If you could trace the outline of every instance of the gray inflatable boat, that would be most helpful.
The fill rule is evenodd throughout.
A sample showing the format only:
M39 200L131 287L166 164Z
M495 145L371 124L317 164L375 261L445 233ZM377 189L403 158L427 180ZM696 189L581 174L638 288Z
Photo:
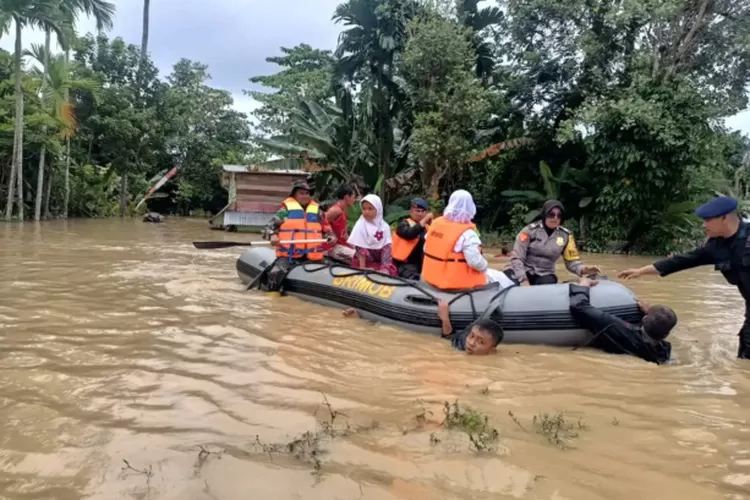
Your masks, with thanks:
M514 286L501 291L496 282L478 289L452 292L442 291L420 281L413 281L331 263L307 263L291 268L283 282L284 292L310 302L340 308L355 308L363 318L420 332L441 333L441 323L437 314L437 300L441 299L450 303L450 317L455 330L463 329L486 311L491 310L491 319L501 324L505 332L503 343L578 346L586 344L591 338L591 333L577 325L569 311L569 288L567 284L545 285L526 287ZM617 282L602 280L591 292L591 304L634 324L639 324L642 316L634 295L630 290ZM242 282L248 284L276 259L274 249L257 247L246 250L237 260L237 271Z

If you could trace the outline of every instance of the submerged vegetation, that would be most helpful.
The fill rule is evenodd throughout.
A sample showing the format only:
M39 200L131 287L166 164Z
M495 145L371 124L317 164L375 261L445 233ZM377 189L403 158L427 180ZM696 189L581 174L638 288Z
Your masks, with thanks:
M105 35L76 37L73 12L86 7L105 29L111 25L115 8L107 2L62 1L60 7L40 1L0 2L0 8L21 26L41 26L66 49L62 54L50 54L49 43L26 52L0 53L0 156L4 157L0 180L6 218L99 217L128 213L152 180L177 165L181 170L148 205L151 209L178 214L199 210L216 213L227 201L218 179L222 164L263 164L268 168L315 167L314 180L322 200L342 181L378 191L394 207L416 193L432 199L436 207L454 188L463 187L475 194L480 227L509 239L548 197L563 201L570 219L565 224L578 233L588 250L666 251L694 245L697 225L692 213L697 204L718 192L735 195L750 207L750 139L726 128L723 120L747 108L750 77L750 0L654 0L634 4L603 0L547 0L482 2L475 0L347 0L334 9L331 20L343 30L333 51L301 44L269 57L280 69L272 75L248 75L252 83L266 88L247 91L260 105L251 118L234 110L231 94L211 87L208 67L195 61L179 60L163 79L148 57L147 14L140 48ZM7 34L21 40L21 30Z

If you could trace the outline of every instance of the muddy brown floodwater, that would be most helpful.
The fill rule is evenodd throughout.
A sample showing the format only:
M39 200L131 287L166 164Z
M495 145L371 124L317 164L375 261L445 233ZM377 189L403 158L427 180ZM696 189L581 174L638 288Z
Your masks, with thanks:
M194 250L190 241L249 237L208 231L204 220L172 220L154 226L131 220L51 222L0 227L0 499L222 499L569 499L750 499L750 363L734 359L743 306L739 293L708 267L663 279L647 278L629 284L642 299L671 304L681 318L673 338L675 365L660 367L628 357L610 356L595 351L504 345L496 356L473 359L453 350L442 339L341 317L341 312L291 299L244 291L236 276L235 261L242 248L207 251ZM500 435L492 451L477 452L464 432L442 430L443 402L456 400L484 414ZM587 261L602 265L607 273L649 262L646 258L585 255ZM538 425L547 413L547 428Z

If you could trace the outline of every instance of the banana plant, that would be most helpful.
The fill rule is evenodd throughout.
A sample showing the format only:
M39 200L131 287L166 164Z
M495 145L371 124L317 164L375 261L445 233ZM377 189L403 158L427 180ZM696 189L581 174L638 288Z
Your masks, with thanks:
M582 170L570 168L567 162L561 167L557 175L553 174L548 164L544 161L539 162L539 172L543 185L543 191L527 190L506 190L500 193L512 203L523 203L540 207L529 211L524 218L526 223L531 222L541 214L541 205L547 200L561 198L565 184L578 191L586 191L585 184L588 174ZM578 208L586 208L593 202L593 196L587 195L580 198Z

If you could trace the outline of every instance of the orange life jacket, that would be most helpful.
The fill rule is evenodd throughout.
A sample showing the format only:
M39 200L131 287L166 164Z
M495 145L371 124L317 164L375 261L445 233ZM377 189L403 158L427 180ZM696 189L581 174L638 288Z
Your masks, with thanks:
M424 250L424 258L422 272L422 279L437 288L445 290L466 289L484 286L488 282L485 274L474 269L467 264L463 253L455 253L453 249L460 236L468 229L477 229L473 223L460 223L447 220L442 216L433 221L425 241Z
M291 244L281 244L277 247L276 256L282 258L288 257L294 259L305 257L310 260L323 260L323 243L305 243L304 240L311 239L323 239L319 205L314 201L310 201L305 210L293 197L289 197L281 204L287 209L288 215L285 221L281 224L278 236L281 241L295 241Z
M421 237L410 240L404 239L397 234L397 230L394 230L392 236L392 258L399 261L406 262L412 252L420 241ZM408 223L412 227L418 223L409 217L406 219ZM429 224L425 226L429 230Z

